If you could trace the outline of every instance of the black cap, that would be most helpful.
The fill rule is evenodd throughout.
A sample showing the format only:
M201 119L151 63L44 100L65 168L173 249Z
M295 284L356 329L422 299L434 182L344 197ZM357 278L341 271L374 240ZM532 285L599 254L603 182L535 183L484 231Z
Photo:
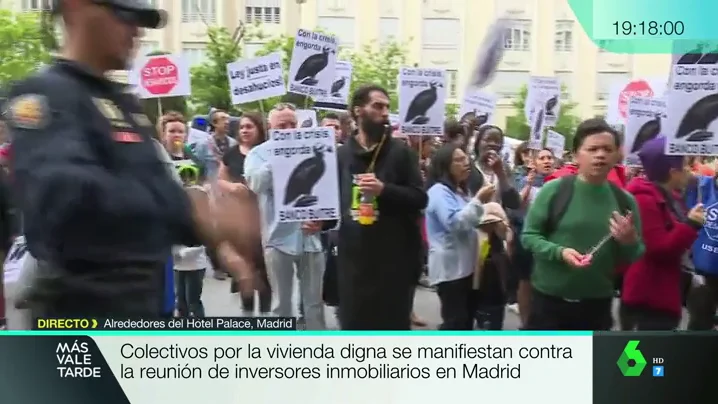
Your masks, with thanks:
M155 8L146 0L96 0L97 3L104 4L111 6L118 12L123 13L128 13L125 17L131 17L138 27L153 29L158 29L162 28L166 25L168 18L167 11Z

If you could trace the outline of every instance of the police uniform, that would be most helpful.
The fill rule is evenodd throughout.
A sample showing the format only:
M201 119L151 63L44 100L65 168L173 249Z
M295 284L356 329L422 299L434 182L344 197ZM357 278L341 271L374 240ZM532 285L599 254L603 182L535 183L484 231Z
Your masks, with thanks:
M39 73L13 86L9 94L7 114L14 145L14 183L23 213L28 249L40 263L29 302L36 316L68 316L75 315L105 317L159 315L163 292L163 268L173 245L198 245L192 217L192 205L186 193L169 175L157 156L152 139L155 128L143 113L138 101L118 84L95 74L76 62L58 59Z

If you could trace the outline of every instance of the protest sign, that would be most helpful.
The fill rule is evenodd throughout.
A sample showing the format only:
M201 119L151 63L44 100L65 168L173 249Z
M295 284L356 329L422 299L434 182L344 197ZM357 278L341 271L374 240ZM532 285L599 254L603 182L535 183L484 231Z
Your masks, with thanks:
M545 114L545 110L540 109L533 114L533 119L530 123L530 135L528 143L528 148L534 150L541 150L543 147L542 143L544 130L546 127L544 118Z
M14 240L12 245L9 250L4 262L3 269L3 281L5 285L14 284L19 279L24 264L30 255L24 236L19 236Z
M445 104L445 73L444 69L422 68L401 68L399 78L399 109L401 133L409 135L443 135Z
M296 110L297 122L297 128L307 128L318 127L319 125L316 111L312 109L300 109Z
M268 144L270 151L269 163L272 168L273 180L275 215L278 223L296 222L316 220L333 220L339 218L339 190L335 141L335 134L333 128L319 127L315 128L302 128L286 130L270 130Z
M564 153L565 147L565 137L561 134L555 131L551 130L547 130L546 141L546 148L551 150L555 158L562 158Z
M249 59L240 60L227 64L227 72L229 81L230 93L232 104L237 105L256 101L272 97L285 95L286 91L281 60L281 55L278 51L265 56Z
M397 125L399 125L400 121L400 118L398 114L389 114L389 119L390 123L392 126Z
M334 82L336 59L338 44L336 37L326 34L299 29L296 36L289 69L289 92L314 97L327 97Z
M630 99L634 97L655 98L662 97L667 90L668 77L652 77L648 78L641 78L616 80L611 85L606 104L606 121L611 124L626 124L628 117L628 112Z
M559 79L555 77L530 76L528 87L528 91L525 103L525 115L528 122L534 120L533 114L540 110L543 110L544 119L544 125L550 127L555 125L559 115L560 111L561 84Z
M683 64L679 58L671 67L670 87L667 92L667 117L662 132L667 137L666 150L667 155L718 155L718 140L715 135L718 125L716 121L718 117L718 64L705 65L697 63L700 59L694 64Z
M629 100L628 117L624 132L623 153L625 157L625 163L628 165L640 165L640 160L636 153L640 150L644 143L657 137L661 134L661 127L667 116L666 100L662 98L642 97L634 97Z
M347 108L349 96L349 91L352 78L352 66L351 62L345 61L337 61L335 68L335 77L329 92L327 96L319 96L315 97L314 108L345 111Z
M188 61L182 55L156 55L137 58L134 64L133 71L129 73L128 81L132 84L136 86L138 97L142 99L183 96L189 96L191 93L190 76L190 67Z
M497 96L477 89L471 89L466 91L459 112L459 121L464 121L472 116L476 118L477 126L481 126L485 124L492 124L496 108L497 100Z

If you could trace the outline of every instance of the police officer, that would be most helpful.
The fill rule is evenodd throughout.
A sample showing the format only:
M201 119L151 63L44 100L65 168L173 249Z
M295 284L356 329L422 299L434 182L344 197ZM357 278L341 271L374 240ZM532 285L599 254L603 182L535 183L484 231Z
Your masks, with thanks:
M158 159L152 141L154 126L143 113L137 99L106 78L106 71L127 69L142 28L161 28L167 15L143 0L54 0L52 14L63 19L66 32L62 54L43 70L12 87L8 99L8 119L13 139L15 184L25 222L25 232L30 252L40 262L25 297L35 317L93 316L97 317L158 316L161 311L165 263L170 256L172 245L222 245L222 251L233 251L213 226L207 203L200 203L172 180Z

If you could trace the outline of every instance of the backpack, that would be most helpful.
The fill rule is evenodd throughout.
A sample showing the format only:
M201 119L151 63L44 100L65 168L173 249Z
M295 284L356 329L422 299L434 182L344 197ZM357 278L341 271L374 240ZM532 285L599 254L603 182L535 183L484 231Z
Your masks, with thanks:
M552 196L549 207L548 217L545 224L543 233L548 236L556 230L563 216L566 212L573 196L573 189L576 179L576 175L569 175L557 179L559 183L557 192ZM625 214L629 211L631 206L629 198L625 191L615 184L609 181L609 184L618 204L621 214Z

